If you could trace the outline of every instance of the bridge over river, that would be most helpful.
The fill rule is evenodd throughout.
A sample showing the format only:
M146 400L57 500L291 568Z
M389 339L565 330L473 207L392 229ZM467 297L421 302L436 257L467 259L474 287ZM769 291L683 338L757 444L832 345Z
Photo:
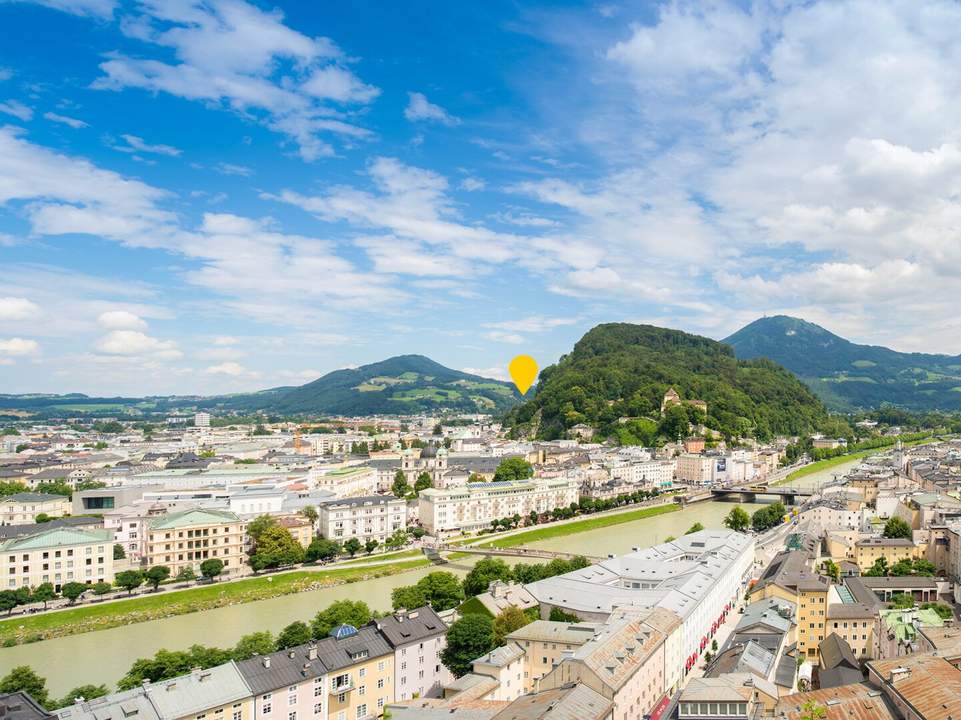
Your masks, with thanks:
M781 487L764 484L754 484L753 485L731 486L711 488L710 493L713 498L719 500L733 500L754 503L759 495L780 498L786 505L797 505L799 500L815 495L815 491L809 488L804 488L785 486Z

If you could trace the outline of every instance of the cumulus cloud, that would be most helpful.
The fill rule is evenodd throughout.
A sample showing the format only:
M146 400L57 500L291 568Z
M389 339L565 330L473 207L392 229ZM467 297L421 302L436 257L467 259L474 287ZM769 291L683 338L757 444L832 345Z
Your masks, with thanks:
M148 356L165 360L181 358L182 354L175 341L165 341L150 336L143 332L132 330L115 330L100 338L95 344L96 350L107 355L116 356Z
M235 362L226 362L216 365L207 367L206 372L210 374L217 374L226 375L234 377L239 377L247 374L247 370L241 365Z
M417 92L408 92L409 101L404 114L407 119L414 122L419 121L435 122L449 126L459 125L461 121L439 106L429 102L424 94Z
M41 309L37 304L23 297L11 297L0 297L0 321L11 321L26 320L37 317L41 314Z
M479 368L467 367L461 368L462 372L505 382L511 381L506 366L496 366L487 368Z
M4 102L0 102L0 113L4 113L15 117L25 122L31 121L33 114L33 110L19 101L11 99Z
M135 314L124 310L113 310L102 313L98 316L98 324L103 327L110 330L142 330L146 329L147 325L145 321Z
M51 112L47 112L42 116L49 121L64 124L74 129L79 129L89 127L89 124L81 120Z
M33 355L39 352L40 348L39 344L34 340L14 337L5 339L0 338L0 356L11 357Z

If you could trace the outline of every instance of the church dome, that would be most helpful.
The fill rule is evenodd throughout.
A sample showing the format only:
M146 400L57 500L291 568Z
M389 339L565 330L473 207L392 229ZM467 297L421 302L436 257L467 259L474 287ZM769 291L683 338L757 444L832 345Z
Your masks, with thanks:
M422 450L420 458L433 458L437 456L437 449L434 445L429 445Z

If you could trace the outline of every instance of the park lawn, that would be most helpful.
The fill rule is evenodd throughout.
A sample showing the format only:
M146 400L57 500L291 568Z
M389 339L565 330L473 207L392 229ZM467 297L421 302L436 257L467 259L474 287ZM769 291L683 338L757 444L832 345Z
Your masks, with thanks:
M779 485L787 484L792 481L823 470L843 464L852 460L859 459L884 452L895 444L893 440L890 445L873 448L822 460L812 463L791 473L786 478L774 484ZM904 446L911 446L931 441L930 436L916 440L904 442Z
M634 511L586 518L580 521L562 524L550 525L480 544L478 547L495 547L506 548L578 533L633 521L679 510L680 506L676 503L641 509Z
M352 567L318 571L302 570L228 582L216 583L173 593L159 593L65 610L28 616L18 616L0 621L0 645L9 645L77 634L242 603L257 601L299 592L396 574L428 565L427 559L415 559L408 561L373 567Z

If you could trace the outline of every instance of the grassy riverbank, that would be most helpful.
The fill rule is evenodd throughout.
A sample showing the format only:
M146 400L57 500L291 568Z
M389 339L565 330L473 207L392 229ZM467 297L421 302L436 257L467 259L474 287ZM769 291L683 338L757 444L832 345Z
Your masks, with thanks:
M367 567L350 567L327 570L304 570L214 584L173 592L165 592L53 612L28 616L18 616L0 621L0 644L9 645L100 630L231 605L266 599L299 592L396 574L428 565L427 559L413 559L391 564Z
M892 448L896 442L894 438L890 444L829 458L812 463L791 473L775 485L784 485L803 477L862 458L883 453ZM904 447L912 446L932 441L932 435L921 438L903 442Z
M578 521L559 524L553 524L482 543L479 547L490 547L507 548L550 539L634 521L662 514L678 511L681 507L675 503L614 514L588 517Z

